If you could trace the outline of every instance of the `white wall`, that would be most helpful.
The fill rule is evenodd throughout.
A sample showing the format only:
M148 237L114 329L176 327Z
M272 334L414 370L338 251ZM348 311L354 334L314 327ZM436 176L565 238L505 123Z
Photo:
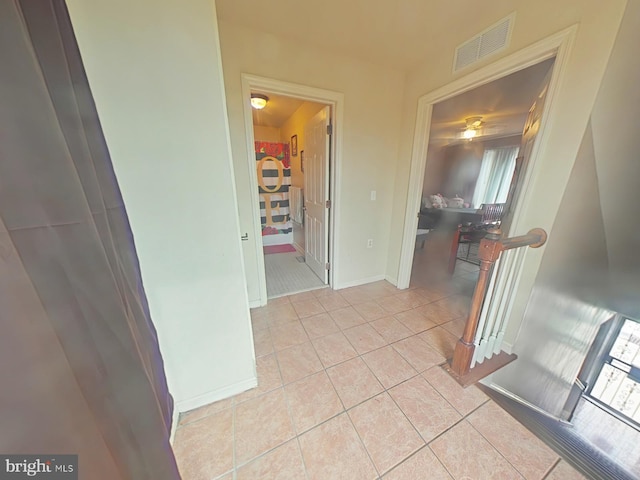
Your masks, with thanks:
M336 240L341 252L336 260L338 267L334 288L384 277L386 268L391 211L396 166L404 80L404 73L305 46L287 39L240 27L221 21L219 25L233 155L242 232L252 232L253 223L248 166L241 86L241 72L344 93L344 116L343 161L336 172L342 178L339 196L340 222L337 226L340 232ZM249 295L251 302L259 299L258 276L255 240L251 235L249 241L243 243ZM377 190L377 201L370 201L370 190ZM374 239L374 247L367 250L366 245L368 238Z
M214 4L209 0L113 0L106 2L95 0L67 0L68 6L106 139L130 219L152 316L157 329L170 389L179 410L189 409L255 385L255 363L241 251Z
M292 136L296 134L297 138L298 155L290 157L291 165L291 175L292 185L297 187L304 188L304 176L301 168L301 156L300 152L305 150L305 127L308 121L314 117L325 105L312 102L306 101L281 125L281 137L280 142L289 144Z
M388 276L396 276L398 272L408 185L411 150L418 98L471 72L577 23L578 31L566 66L564 82L559 85L554 105L555 113L548 134L545 150L541 152L536 175L531 179L530 194L532 201L528 202L516 224L519 229L516 233L522 233L534 227L542 227L550 231L570 174L621 19L626 0L603 2L599 0L565 0L560 9L555 1L543 0L536 2L503 2L503 17L516 10L515 26L510 46L503 52L481 62L476 66L455 75L451 73L455 48L468 38L461 38L453 29L450 37L440 39L438 53L407 77L399 159L396 181L387 272ZM511 317L521 320L544 250L544 248L529 251ZM478 33L502 17L498 17L477 26Z
M639 159L640 137L637 133L637 120L640 109L640 90L637 85L640 74L640 57L636 51L640 41L640 2L635 1L628 4L620 31L592 113L593 142L609 261L613 283L612 290L619 296L617 309L623 313L640 318L640 305L637 299L640 283L640 229L638 225L638 214L640 207L640 163Z
M257 141L261 141L279 143L281 135L280 133L280 129L275 127L270 127L254 125L253 127L254 131L254 139Z

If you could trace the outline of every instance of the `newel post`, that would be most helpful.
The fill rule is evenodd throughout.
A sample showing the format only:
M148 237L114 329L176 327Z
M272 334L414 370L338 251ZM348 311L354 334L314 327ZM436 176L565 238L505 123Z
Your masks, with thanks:
M470 309L469 314L463 334L456 344L453 357L451 361L451 370L457 375L461 377L469 372L475 347L474 341L483 303L488 287L491 271L503 248L501 240L502 238L502 232L499 227L489 230L487 235L481 241L479 247L480 268L478 280L475 288Z

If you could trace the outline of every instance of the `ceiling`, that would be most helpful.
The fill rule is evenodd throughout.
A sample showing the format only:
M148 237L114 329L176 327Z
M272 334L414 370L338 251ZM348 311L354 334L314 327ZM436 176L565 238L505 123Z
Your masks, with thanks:
M335 0L310 1L281 0L216 0L217 15L220 21L243 26L267 34L273 34L339 54L408 71L421 65L443 48L442 38L449 39L453 63L453 48L518 9L523 0L505 0L486 2L474 2L458 0Z
M459 135L465 126L465 119L472 116L482 116L484 131L492 137L502 137L521 133L529 110L546 74L553 64L553 58L459 95L435 105L433 111L430 138L430 143L443 145L461 141ZM252 92L266 95L270 98L264 110L252 109L253 125L280 128L305 101L299 99L256 90Z
M553 58L545 61L446 100L435 105L433 111L430 138L430 144L447 144L462 141L459 137L465 126L465 119L474 116L482 116L484 133L493 138L521 134L523 129L527 114L540 89L545 76L553 64Z
M253 120L253 124L259 126L280 128L305 101L290 97L277 95L259 91L252 91L252 93L259 93L267 96L270 99L264 109L260 110L252 109Z

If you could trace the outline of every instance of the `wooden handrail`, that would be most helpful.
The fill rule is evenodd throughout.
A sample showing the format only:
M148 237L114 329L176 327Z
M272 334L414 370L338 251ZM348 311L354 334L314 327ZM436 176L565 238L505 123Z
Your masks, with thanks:
M503 239L501 229L497 227L489 230L487 234L480 242L478 255L480 259L480 270L478 279L472 299L471 306L463 335L457 342L451 362L450 369L456 376L461 377L469 373L475 348L474 341L482 308L486 295L489 283L491 270L503 251L528 246L532 248L543 246L547 239L547 233L541 228L532 229L525 235Z

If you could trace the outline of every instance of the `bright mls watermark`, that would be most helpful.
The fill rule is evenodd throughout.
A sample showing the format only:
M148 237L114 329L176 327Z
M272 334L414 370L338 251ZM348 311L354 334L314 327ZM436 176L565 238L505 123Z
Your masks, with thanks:
M0 454L0 480L40 479L49 480L78 480L78 455L4 455Z

